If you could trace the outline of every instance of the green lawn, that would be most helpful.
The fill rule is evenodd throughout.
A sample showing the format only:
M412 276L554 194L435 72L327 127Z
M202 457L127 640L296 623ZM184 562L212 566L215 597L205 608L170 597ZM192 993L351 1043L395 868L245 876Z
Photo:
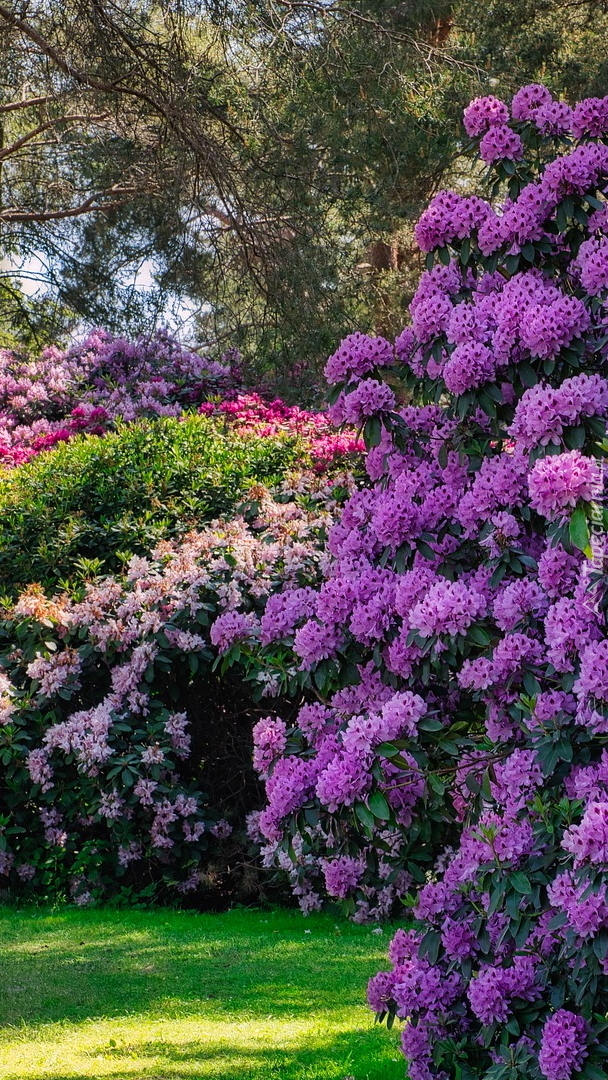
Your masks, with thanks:
M54 909L0 907L0 1080L83 1080L87 1078L182 1080L404 1080L397 1034L375 1024L364 1003L365 980L378 969L386 967L387 930L378 935L325 914L305 918L293 911L233 911L222 914L201 914L160 909L149 911Z

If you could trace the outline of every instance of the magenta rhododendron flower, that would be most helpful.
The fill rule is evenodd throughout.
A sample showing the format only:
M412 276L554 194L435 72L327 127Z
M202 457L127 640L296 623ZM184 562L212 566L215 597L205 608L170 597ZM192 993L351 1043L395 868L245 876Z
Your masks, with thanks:
M480 155L483 161L489 164L507 159L512 161L522 159L524 150L522 141L519 135L506 125L492 125L483 136L480 145Z
M389 386L374 379L364 379L358 383L355 389L346 394L342 394L336 403L329 411L332 418L336 423L348 423L360 428L367 419L379 413L389 411L395 408L396 400L393 392Z
M510 116L508 106L502 101L492 95L473 99L464 111L463 118L464 127L469 136L479 136L490 127L506 125Z
M372 338L357 332L350 335L342 341L337 351L328 359L325 369L325 376L330 384L341 382L354 381L368 374L377 367L382 368L392 365L395 361L395 356L393 347L385 338L379 337Z
M545 86L538 84L529 84L519 89L512 99L511 106L511 113L514 120L529 120L535 118L539 109L552 103L552 96L550 92Z
M340 856L332 860L325 860L323 867L326 887L329 895L338 899L343 898L357 885L362 876L364 867L361 859L355 859L344 856Z
M534 123L542 135L550 135L557 136L567 134L571 129L573 118L572 110L565 102L551 101L539 107L534 113Z
M483 344L477 342L458 345L443 368L443 376L447 389L456 394L462 394L493 379L495 374L495 361L491 350Z
M285 748L287 740L285 723L277 718L267 717L257 722L253 729L253 741L254 745L253 762L254 767L261 777L267 776L271 765Z
M435 196L415 227L415 238L422 251L430 251L437 247L442 247L457 239L463 239L474 229L482 225L491 210L489 204L477 196L463 197L451 192L444 191Z
M327 413L312 412L276 399L269 401L257 394L236 394L240 376L236 357L228 352L221 362L208 360L187 349L163 331L131 342L98 329L65 351L48 347L39 359L24 358L6 349L0 349L0 465L14 467L78 435L104 435L119 421L147 417L183 416L195 408L202 414L230 420L236 430L261 436L296 435L308 444L314 464L321 472L336 460L364 449L353 430L336 433ZM371 343L374 360L383 367L395 361L393 346L383 339L364 339L364 335L351 335Z
M472 1010L483 1024L491 1024L497 1022L506 1022L511 1011L511 1004L513 997L532 1001L540 996L541 990L536 981L536 963L532 957L515 956L512 966L507 968L488 966L482 967L477 975L470 983L468 995Z
M540 384L526 391L516 407L510 433L517 442L527 449L550 444L559 445L566 428L577 425L586 417L598 416L603 417L608 413L608 382L599 375L582 374L565 380L557 389Z
M608 288L608 240L601 238L591 238L583 243L580 247L575 265L579 267L581 283L590 295L598 295Z
M218 649L220 653L225 652L238 642L246 640L250 635L255 622L254 616L236 611L227 611L216 619L210 631L210 638L212 642Z
M586 135L593 137L600 137L608 133L608 97L602 98L588 98L578 102L573 111L570 130L576 138L581 138Z
M578 866L585 862L595 863L608 867L608 801L599 801L591 803L586 809L580 824L571 826L566 832L562 841L563 847L574 855L574 865Z

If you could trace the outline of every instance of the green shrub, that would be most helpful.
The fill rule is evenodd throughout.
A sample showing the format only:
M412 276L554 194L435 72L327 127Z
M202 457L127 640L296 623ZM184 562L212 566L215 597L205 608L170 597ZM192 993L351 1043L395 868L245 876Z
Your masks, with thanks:
M39 582L49 589L80 575L115 571L133 554L146 554L160 539L179 536L229 511L255 482L275 484L298 459L298 441L290 437L250 438L221 430L216 422L195 414L184 419L167 418L137 421L103 437L85 437L59 446L0 478L0 591L11 596L31 582Z

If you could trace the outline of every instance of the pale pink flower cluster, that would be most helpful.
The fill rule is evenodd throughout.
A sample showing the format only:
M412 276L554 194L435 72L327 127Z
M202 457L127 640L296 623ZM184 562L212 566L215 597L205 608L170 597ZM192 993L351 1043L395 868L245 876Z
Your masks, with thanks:
M77 678L81 670L82 665L79 653L74 648L67 648L59 652L52 653L47 657L39 656L27 666L27 673L31 679L39 683L40 693L46 697L50 697L67 684L71 683L74 688L78 688L80 684Z
M0 725L5 725L9 723L15 709L15 705L13 699L14 689L10 681L5 675L0 672Z

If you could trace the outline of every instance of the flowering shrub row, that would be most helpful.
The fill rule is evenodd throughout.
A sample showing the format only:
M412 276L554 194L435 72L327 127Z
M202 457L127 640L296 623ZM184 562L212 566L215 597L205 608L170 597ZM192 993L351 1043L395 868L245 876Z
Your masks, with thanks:
M271 716L255 726L255 761L266 782L267 804L255 824L292 875L305 906L314 906L321 894L344 899L359 915L376 914L411 883L412 930L398 931L389 950L392 969L371 979L368 1001L380 1017L404 1019L403 1047L411 1080L481 1080L605 1078L608 976L608 661L604 485L608 400L606 310L608 299L608 242L603 232L608 206L608 99L590 99L568 109L540 86L524 87L509 106L493 98L478 99L466 110L465 123L474 148L493 169L498 208L478 197L441 192L423 214L416 233L428 263L411 306L412 323L394 343L353 334L327 362L335 419L365 427L371 488L353 493L329 535L330 558L321 588L270 598L256 632L269 649L280 643L293 651L306 684L317 689L319 700L302 706L294 722ZM393 388L399 378L418 395L419 404L400 409Z
M239 383L239 371L234 365L210 361L183 347L164 331L131 342L101 330L95 330L82 341L63 351L55 347L47 348L37 360L6 350L0 350L0 462L9 466L23 463L41 451L81 433L104 434L116 419L131 420L141 416L178 416L186 408L196 406L213 394L228 393Z
M201 890L218 847L248 808L246 800L256 794L246 776L233 783L239 752L220 762L217 745L224 745L226 728L249 747L253 698L277 692L282 676L237 650L268 596L309 590L318 581L323 537L350 485L307 478L294 489L284 488L278 502L262 487L252 490L246 516L190 534L179 543L162 542L148 559L133 557L123 577L108 577L83 589L75 599L64 593L49 600L37 585L26 590L16 604L7 607L0 628L0 758L3 778L0 795L0 880L14 888L69 892L78 904L115 893L152 896ZM245 718L237 729L227 711L230 672L222 666L221 708L213 711L218 651L228 649L252 687L249 695L240 683L239 707Z
M284 405L279 399L266 403L259 395L237 393L241 381L237 352L227 353L221 362L211 361L180 345L165 330L129 341L98 329L64 351L52 346L35 359L0 348L0 466L9 467L22 464L43 451L82 434L102 435L115 427L117 421L131 421L141 417L176 417L198 408L202 414L223 416L240 433L298 436L311 452L314 464L321 470L342 456L361 449L354 432L336 433L325 415Z
M287 405L280 399L266 401L257 393L235 395L218 402L207 402L200 406L199 412L205 415L224 418L233 432L254 435L260 438L270 438L281 436L297 437L310 455L311 462L316 472L322 472L333 465L343 465L349 458L364 452L365 444L353 428L338 431L327 413L313 412L294 406Z
M0 353L0 459L12 468L0 480L0 576L3 592L14 595L30 581L69 591L49 601L39 586L29 587L15 607L8 604L0 632L0 755L3 765L0 814L0 869L14 888L18 882L55 892L68 888L78 902L117 891L152 896L167 888L209 894L224 852L232 864L243 857L243 836L227 841L227 834L259 800L259 786L251 769L250 734L255 697L280 687L282 675L266 675L258 660L243 654L237 673L214 674L218 645L239 637L268 593L316 579L320 543L343 490L339 481L310 480L310 467L320 474L361 449L354 432L337 435L328 417L236 392L240 376L234 364L213 364L184 349L164 333L131 343L99 331L65 352L50 348L36 361ZM250 519L191 533L241 501L255 481L262 501L250 504ZM277 504L258 483L276 485L296 466L302 479L285 482ZM109 570L119 573L97 585L77 585Z

